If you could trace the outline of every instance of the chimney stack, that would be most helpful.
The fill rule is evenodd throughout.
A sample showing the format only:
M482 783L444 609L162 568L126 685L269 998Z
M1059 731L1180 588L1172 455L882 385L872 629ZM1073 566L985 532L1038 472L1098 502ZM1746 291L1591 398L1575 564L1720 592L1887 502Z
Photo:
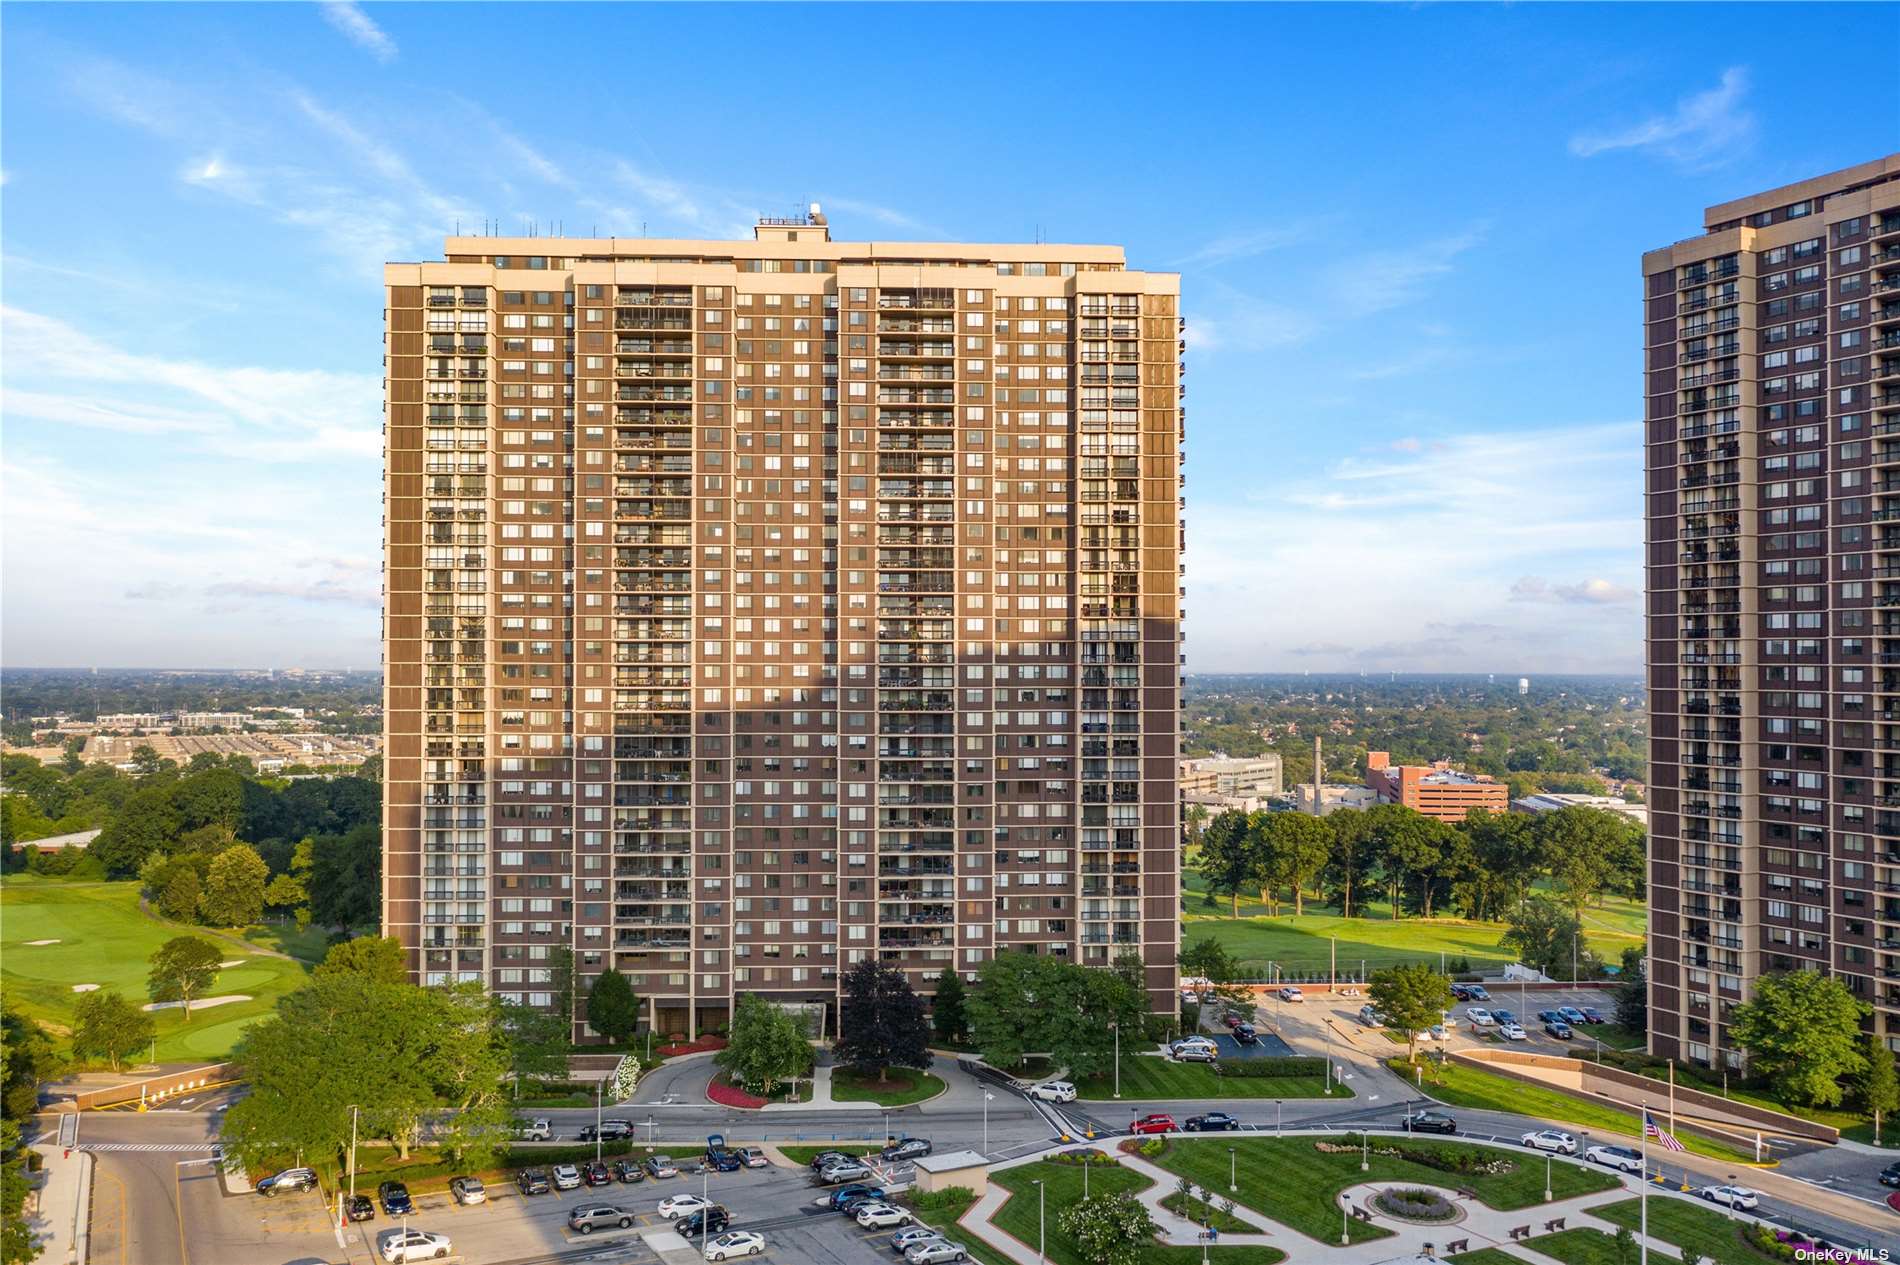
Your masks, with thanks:
M1322 739L1316 732L1313 747L1313 782L1314 786L1313 797L1313 815L1318 816L1323 815L1323 791L1324 779L1323 772Z

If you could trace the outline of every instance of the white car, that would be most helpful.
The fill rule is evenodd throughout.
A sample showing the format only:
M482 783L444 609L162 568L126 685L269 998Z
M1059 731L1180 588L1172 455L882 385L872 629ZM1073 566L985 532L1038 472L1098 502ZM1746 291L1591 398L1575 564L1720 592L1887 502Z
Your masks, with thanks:
M907 1249L904 1255L909 1265L942 1265L963 1260L966 1256L966 1251L961 1244L939 1237L920 1242Z
M1481 1007L1468 1007L1465 1012L1468 1022L1479 1028L1495 1026L1497 1022L1488 1009Z
M880 1229L906 1226L913 1220L912 1215L906 1211L888 1204L872 1202L859 1207L854 1218L861 1227Z
M548 1118L536 1118L522 1123L517 1132L517 1137L524 1141L550 1141L554 1137Z
M1585 1161L1618 1169L1627 1173L1640 1173L1643 1168L1643 1160L1640 1152L1632 1147L1613 1145L1598 1145L1588 1148L1584 1154Z
M577 1189L581 1184L581 1177L577 1167L570 1164L561 1164L553 1166L551 1172L553 1184L558 1190L568 1190Z
M379 1239L379 1253L383 1261L395 1265L400 1265L446 1257L453 1248L448 1235L413 1229L396 1229L385 1232Z
M1437 1041L1442 1042L1448 1040L1448 1031L1444 1024L1436 1024L1417 1033L1418 1039L1422 1041Z
M1033 1085L1024 1092L1028 1097L1059 1103L1068 1103L1076 1100L1077 1092L1074 1084L1064 1081L1048 1081Z
M915 1226L901 1231L891 1237L890 1244L893 1251L901 1255L911 1247L924 1242L941 1238L940 1232L925 1226Z
M1578 1148L1578 1140L1573 1136L1560 1130L1549 1129L1525 1134L1521 1139L1521 1144L1532 1149L1566 1155L1576 1155Z
M710 1206L711 1201L694 1194L678 1194L662 1199L658 1205L658 1212L664 1218L672 1220Z
M1501 1025L1499 1029L1501 1035L1508 1041L1518 1042L1527 1041L1528 1037L1524 1027L1514 1022Z
M1278 996L1281 1001L1287 1003L1303 1003L1304 999L1302 991L1296 987L1286 987L1279 990Z
M708 1241L705 1247L705 1259L712 1261L722 1261L732 1257L758 1255L765 1250L766 1243L763 1235L749 1231L729 1231Z
M1702 1198L1734 1209L1745 1210L1753 1210L1758 1206L1759 1200L1758 1195L1750 1189L1737 1186L1722 1185L1705 1187L1697 1192Z

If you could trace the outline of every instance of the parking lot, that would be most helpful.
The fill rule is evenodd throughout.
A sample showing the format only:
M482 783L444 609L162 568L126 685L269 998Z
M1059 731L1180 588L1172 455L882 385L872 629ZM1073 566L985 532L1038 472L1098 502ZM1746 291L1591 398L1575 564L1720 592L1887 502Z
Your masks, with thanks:
M333 1223L335 1204L313 1191L267 1196L224 1193L208 1165L180 1183L180 1204L186 1229L183 1258L188 1261L242 1261L249 1265L381 1261L376 1250L380 1235L400 1225L450 1236L453 1262L481 1263L538 1259L587 1248L608 1249L603 1259L634 1264L661 1260L675 1252L697 1255L698 1242L675 1234L656 1206L667 1195L702 1192L729 1211L732 1229L762 1232L768 1243L762 1260L890 1262L889 1230L865 1231L848 1217L813 1206L822 1194L805 1169L781 1166L561 1191L525 1197L512 1182L489 1183L485 1203L461 1207L445 1193L414 1194L415 1213L400 1222L386 1217L379 1206L374 1220L348 1225L340 1248ZM631 1228L604 1227L585 1235L568 1229L567 1215L578 1206L606 1203L633 1214ZM375 1196L374 1184L359 1183L358 1193ZM682 1158L691 1153L683 1145L670 1153Z

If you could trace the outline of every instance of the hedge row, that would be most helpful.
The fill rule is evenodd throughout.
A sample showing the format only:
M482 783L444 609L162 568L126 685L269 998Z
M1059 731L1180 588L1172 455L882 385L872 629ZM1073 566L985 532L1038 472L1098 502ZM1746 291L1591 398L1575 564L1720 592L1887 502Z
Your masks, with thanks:
M1317 1077L1326 1074L1327 1062L1324 1058L1307 1056L1271 1056L1250 1059L1220 1060L1213 1065L1217 1075L1227 1077L1256 1078Z

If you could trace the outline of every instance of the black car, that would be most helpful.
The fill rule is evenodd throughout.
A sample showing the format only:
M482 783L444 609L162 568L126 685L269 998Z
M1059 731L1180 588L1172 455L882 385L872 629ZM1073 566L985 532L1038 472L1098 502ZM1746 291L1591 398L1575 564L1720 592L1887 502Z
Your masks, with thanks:
M593 1161L582 1166L582 1177L586 1185L590 1187L609 1185L613 1179L611 1171L606 1163L599 1161Z
M642 1182L646 1179L646 1173L637 1161L630 1159L622 1159L615 1162L612 1166L613 1174L619 1182L630 1184Z
M1226 1131L1235 1130L1240 1127L1240 1122L1226 1112L1216 1111L1187 1118L1183 1127L1188 1131Z
M1406 1117L1404 1121L1404 1128L1411 1132L1430 1132L1450 1135L1458 1133L1455 1119L1443 1111L1428 1109Z
M405 1184L399 1181L391 1180L379 1184L378 1195L384 1214L392 1217L414 1215L413 1202Z
M1900 1188L1900 1161L1890 1165L1878 1175L1879 1182L1884 1186Z
M708 1136L703 1163L715 1170L722 1172L738 1171L744 1166L742 1158L736 1151L727 1148L723 1134L713 1134Z
M894 1161L914 1160L932 1154L932 1143L925 1139L905 1137L882 1149L881 1155L885 1160Z
M524 1195L536 1195L549 1193L552 1188L551 1180L546 1169L533 1168L521 1170L517 1175L517 1184Z
M677 1220L673 1223L673 1229L682 1236L690 1238L706 1234L721 1233L730 1227L730 1216L721 1205L714 1205Z
M833 1150L821 1152L812 1158L809 1164L810 1168L815 1171L820 1171L831 1164L837 1162L856 1159L856 1157L845 1153Z
M1467 985L1460 983L1454 983L1450 985L1450 990L1455 999L1460 1000L1468 1000L1470 996L1470 989Z
M315 1188L319 1183L314 1169L305 1166L284 1170L259 1180L255 1185L256 1192L269 1197L286 1192L297 1192Z
M375 1204L367 1194L357 1194L346 1198L345 1209L347 1220L353 1223L371 1221L375 1220Z
M1243 1023L1233 1028L1233 1035L1237 1042L1243 1046L1255 1044L1259 1041L1257 1031L1251 1024Z

